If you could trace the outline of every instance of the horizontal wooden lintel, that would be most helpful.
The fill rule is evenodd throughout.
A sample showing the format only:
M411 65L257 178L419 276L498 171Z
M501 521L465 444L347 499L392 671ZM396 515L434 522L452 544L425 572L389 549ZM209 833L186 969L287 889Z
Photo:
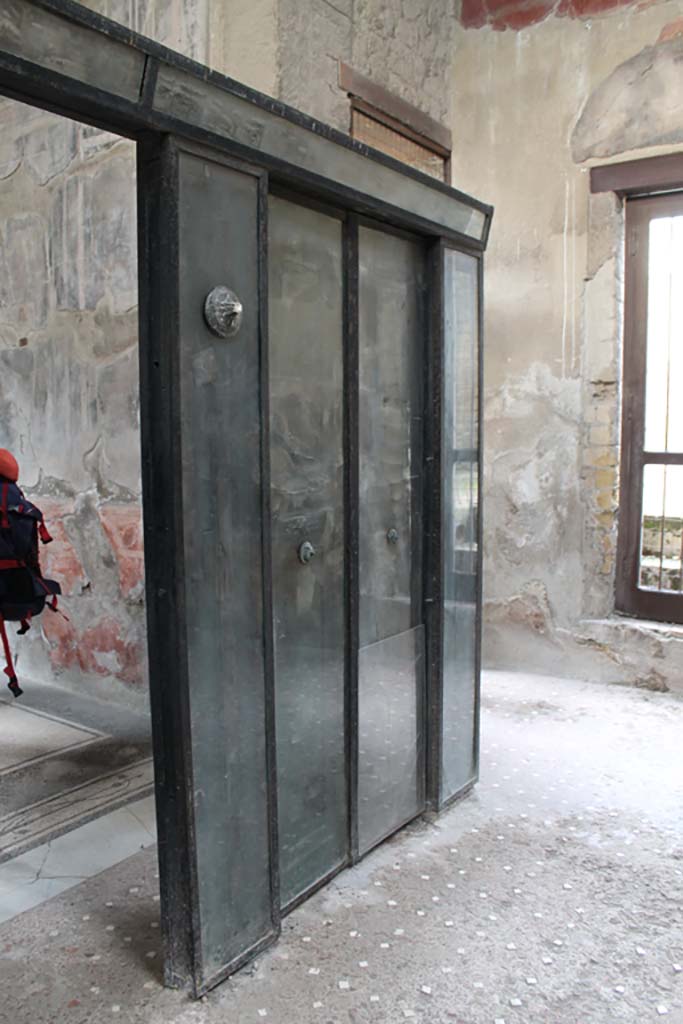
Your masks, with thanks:
M622 196L642 195L683 189L683 152L593 167L590 172L590 183L591 193L598 193L612 191Z

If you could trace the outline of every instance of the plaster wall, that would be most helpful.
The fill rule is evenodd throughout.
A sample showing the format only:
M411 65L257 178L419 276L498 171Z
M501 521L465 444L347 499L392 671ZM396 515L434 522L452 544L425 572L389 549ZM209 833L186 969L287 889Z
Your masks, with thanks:
M41 551L44 571L62 583L66 618L46 611L15 644L20 677L57 678L66 686L81 680L92 690L119 688L122 697L142 700L145 660L138 406L135 168L133 148L123 140L7 100L0 107L0 445L14 451L20 463L22 487L43 510L55 542Z
M670 1L635 7L621 0L466 1L458 23L447 0L252 0L88 0L88 6L340 128L348 129L348 101L337 80L340 59L453 128L453 183L496 205L486 284L485 658L493 666L530 668L662 688L683 686L683 641L675 629L634 624L612 617L618 485L620 356L623 210L613 196L589 196L588 169L593 163L683 149L680 4ZM144 624L138 435L134 166L131 144L14 104L0 105L0 442L18 450L28 488L48 514L58 539L46 552L48 568L65 583L70 623L52 616L22 646L23 670L137 701L144 694Z
M486 265L485 328L485 658L490 666L532 669L683 692L683 639L679 629L638 624L613 616L618 484L623 252L623 207L613 194L589 196L590 165L680 150L683 143L683 80L680 73L683 50L679 3L623 6L587 17L540 12L525 3L507 4L505 20L487 10L478 18L471 0L458 30L452 74L454 151L453 176L459 186L495 204L496 212Z
M56 542L43 550L44 570L62 583L68 620L45 613L29 634L16 643L20 673L134 704L146 702L144 583L141 521L137 341L137 289L134 148L129 142L13 102L0 100L0 445L14 449L22 465L22 485L46 514ZM442 121L448 117L448 80L456 24L448 0L240 0L84 0L86 6L254 88L277 97L345 131L349 125L349 100L337 84L340 58Z
M134 146L128 141L9 100L0 100L0 445L14 450L21 464L21 486L44 511L54 542L41 551L44 572L62 583L65 618L46 611L24 638L12 638L21 679L37 678L133 705L146 704L146 639L141 508L137 328L137 242ZM206 0L104 0L86 5L199 60L206 61L208 32Z

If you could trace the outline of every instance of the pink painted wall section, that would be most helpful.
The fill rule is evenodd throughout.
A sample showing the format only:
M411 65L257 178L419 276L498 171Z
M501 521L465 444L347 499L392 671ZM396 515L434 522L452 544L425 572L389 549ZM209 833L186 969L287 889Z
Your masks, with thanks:
M138 687L146 684L146 649L144 627L144 570L141 507L136 503L105 504L94 507L95 519L85 519L85 527L74 500L37 498L54 541L40 550L43 574L60 582L63 592L59 605L64 614L56 614L46 609L34 628L40 629L56 679L62 674L77 672L115 678L125 684Z
M461 24L466 28L480 28L488 25L495 30L509 29L519 31L541 21L550 15L574 18L589 18L620 7L635 6L637 0L462 0L460 18Z
M100 506L99 511L105 533L110 543L118 564L121 593L124 598L130 597L132 593L141 592L144 580L144 557L141 509L136 505L125 504L115 505Z
M65 502L40 498L36 500L43 513L45 522L53 539L47 546L41 546L40 553L42 570L46 577L57 580L60 584L65 599L79 595L88 581L79 557L66 532L64 524L64 515L72 510L71 506Z

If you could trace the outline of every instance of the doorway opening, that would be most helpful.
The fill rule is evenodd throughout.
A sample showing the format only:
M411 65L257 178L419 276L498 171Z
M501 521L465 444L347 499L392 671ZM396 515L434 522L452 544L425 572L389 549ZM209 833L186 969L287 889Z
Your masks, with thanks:
M27 498L42 510L54 541L41 549L42 572L62 585L61 615L45 610L25 636L17 636L14 622L6 624L23 694L17 701L4 687L0 696L0 864L115 809L151 797L153 777L147 667L140 466L136 174L134 145L121 137L8 98L0 98L0 446L13 452L20 466L19 483Z

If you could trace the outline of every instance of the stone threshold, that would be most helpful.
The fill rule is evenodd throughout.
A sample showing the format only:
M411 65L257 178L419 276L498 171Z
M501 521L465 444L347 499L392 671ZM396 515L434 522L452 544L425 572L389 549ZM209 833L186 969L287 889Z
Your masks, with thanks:
M89 782L0 818L0 864L83 825L98 817L145 798L152 793L154 784L152 759L148 758L130 766L99 777Z

